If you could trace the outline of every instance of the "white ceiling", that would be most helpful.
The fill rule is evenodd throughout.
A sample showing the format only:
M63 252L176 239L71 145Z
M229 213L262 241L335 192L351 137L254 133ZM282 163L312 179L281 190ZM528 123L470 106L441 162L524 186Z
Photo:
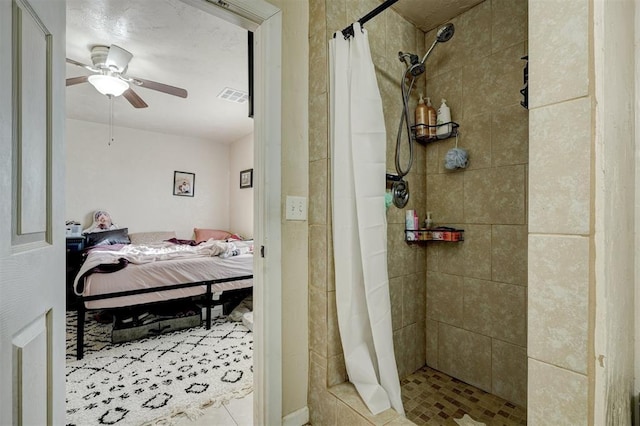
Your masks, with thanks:
M454 17L459 15L485 0L400 0L392 6L393 9L410 22L423 31L427 32L445 23Z
M114 125L206 139L226 143L234 142L253 131L253 120L248 117L247 103L235 104L215 97L226 87L243 91L248 91L247 60L247 31L243 29L177 0L67 0L67 57L91 66L90 50L92 46L115 44L131 52L133 57L129 64L127 75L155 81L187 89L188 97L184 99L141 87L134 87L135 92L150 106L136 110L121 96L114 99ZM109 99L95 90L88 82L66 88L68 118L104 123L109 123ZM90 71L67 63L67 77L90 75Z
M149 106L142 109L134 109L122 96L114 99L114 125L207 139L227 143L234 142L253 131L253 120L247 117L247 104L234 104L215 97L226 87L243 91L248 91L247 60L247 31L178 0L67 0L67 58L91 65L90 52L91 46L116 44L134 54L126 74L183 88L188 91L188 98L184 99L140 87L134 89ZM483 0L399 0L392 8L425 32L430 30L474 6ZM109 124L109 99L87 83L67 87L67 118ZM67 63L67 77L89 75L90 71Z

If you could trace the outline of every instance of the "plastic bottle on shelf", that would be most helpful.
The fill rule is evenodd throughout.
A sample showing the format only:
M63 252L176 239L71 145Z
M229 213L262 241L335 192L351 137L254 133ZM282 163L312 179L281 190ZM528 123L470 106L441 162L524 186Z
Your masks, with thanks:
M424 101L422 94L420 94L418 104L415 110L415 133L416 137L424 137L428 136L428 128L426 127L428 124L428 110L427 106Z
M451 114L450 109L446 103L446 99L442 99L442 103L437 112L437 125L438 123L437 132L437 138L442 139L448 138L451 134L452 125L451 122Z
M437 134L436 132L437 130L436 126L437 124L437 114L435 109L431 103L430 97L427 97L427 101L426 105L427 109L427 136L430 138L436 138Z
M433 221L431 215L432 214L431 212L427 212L427 215L424 222L425 228L428 230L432 228L433 226Z

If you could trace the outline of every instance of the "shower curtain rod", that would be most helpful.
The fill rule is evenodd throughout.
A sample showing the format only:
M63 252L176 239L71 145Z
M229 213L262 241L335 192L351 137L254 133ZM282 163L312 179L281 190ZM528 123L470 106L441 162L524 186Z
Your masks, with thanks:
M368 21L376 16L399 0L386 0L380 5L364 16L357 21L362 26ZM343 35L346 39L354 35L353 24L351 24L345 28L341 31Z

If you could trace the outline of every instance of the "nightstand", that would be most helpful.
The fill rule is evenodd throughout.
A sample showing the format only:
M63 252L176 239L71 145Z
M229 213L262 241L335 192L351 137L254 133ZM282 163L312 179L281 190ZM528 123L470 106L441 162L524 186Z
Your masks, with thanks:
M83 235L78 237L66 237L66 300L67 310L76 310L78 301L73 289L74 280L84 261L84 239Z

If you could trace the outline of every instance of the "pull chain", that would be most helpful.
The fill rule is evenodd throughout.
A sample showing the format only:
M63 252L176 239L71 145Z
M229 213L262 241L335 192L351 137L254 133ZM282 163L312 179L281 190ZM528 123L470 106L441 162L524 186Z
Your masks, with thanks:
M115 98L111 95L108 95L108 96L110 100L109 123L109 138L108 145L110 146L114 139L113 136L113 98Z

